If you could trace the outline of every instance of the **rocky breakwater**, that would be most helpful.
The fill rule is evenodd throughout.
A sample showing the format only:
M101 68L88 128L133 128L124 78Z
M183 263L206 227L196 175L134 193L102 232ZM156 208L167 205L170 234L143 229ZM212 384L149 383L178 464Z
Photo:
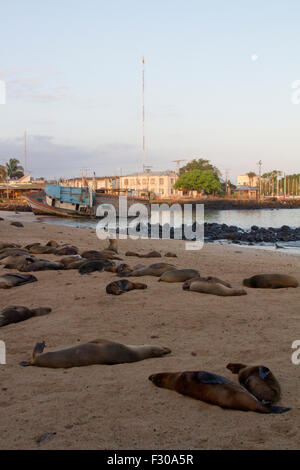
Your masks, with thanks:
M267 243L268 244L274 244L278 242L291 242L300 240L300 227L294 228L284 225L279 228L267 227L269 228L260 227L253 225L249 231L236 226L224 224L212 223L204 223L204 240L210 242L220 240L226 240L233 243L240 244L246 244L250 245ZM177 236L174 228L166 224L162 227L161 225L144 225L138 224L136 227L136 231L142 235L146 235L148 232L148 238L178 238L186 240L184 226L181 227L181 231L177 229ZM200 226L197 227L195 221L191 227L194 233L200 233Z

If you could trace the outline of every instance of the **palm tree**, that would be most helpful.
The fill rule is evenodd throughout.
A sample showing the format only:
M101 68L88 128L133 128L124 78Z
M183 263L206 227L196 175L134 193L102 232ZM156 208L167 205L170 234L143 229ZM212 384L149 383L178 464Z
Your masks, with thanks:
M0 165L0 180L1 182L6 181L8 176L7 174L6 167L4 165Z
M18 179L24 176L24 170L22 166L18 164L20 163L19 160L12 158L6 164L6 168L7 174L10 179Z
M256 177L257 176L255 172L250 171L250 172L247 173L247 175L249 179L250 186L253 186L253 181L254 177Z

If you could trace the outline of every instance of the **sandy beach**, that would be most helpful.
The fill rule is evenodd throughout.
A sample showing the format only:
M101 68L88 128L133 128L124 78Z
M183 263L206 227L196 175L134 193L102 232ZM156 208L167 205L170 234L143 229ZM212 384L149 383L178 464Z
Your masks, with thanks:
M104 287L116 278L114 274L106 272L81 276L77 270L35 272L38 282L1 291L1 308L11 305L23 305L29 307L47 306L53 309L49 315L0 328L0 339L6 342L7 365L0 365L0 449L292 449L299 449L300 413L300 367L291 363L292 341L300 339L299 326L300 288L275 290L247 289L247 295L240 297L221 297L184 291L181 284L158 283L156 277L138 278L149 286L145 291L137 290L118 296L107 295ZM262 364L270 368L280 382L282 389L281 405L292 407L291 411L281 415L271 415L222 409L153 385L147 378L151 373L167 371L206 370L237 380L226 367L228 362L240 362L248 364ZM174 240L128 240L119 242L119 254L130 266L142 261L148 265L160 261L169 261L182 268L198 269L203 276L216 276L232 283L234 287L241 287L243 278L256 274L276 272L290 274L300 280L300 258L277 251L266 251L232 245L208 244L200 251L185 251L185 242ZM70 369L22 368L18 362L30 359L35 342L45 340L47 352L96 339L105 338L127 344L155 344L168 347L173 351L169 356L113 366L96 365ZM95 230L24 222L24 228L14 227L6 220L0 222L0 241L26 244L51 240L75 245L80 249L103 249L108 243L97 239ZM127 250L146 251L154 249L163 254L173 250L179 257L141 260L123 256ZM55 433L51 438L39 444L36 439L47 433ZM40 255L45 259L59 260L55 255ZM0 274L7 272L1 265Z

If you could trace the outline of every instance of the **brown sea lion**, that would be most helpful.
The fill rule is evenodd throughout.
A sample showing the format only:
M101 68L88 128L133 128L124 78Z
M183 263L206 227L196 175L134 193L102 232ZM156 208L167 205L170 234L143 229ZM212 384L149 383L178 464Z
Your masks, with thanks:
M51 246L42 245L38 244L33 244L35 245L30 246L29 251L30 253L35 254L53 254L56 252L56 248Z
M1 260L9 256L15 256L28 255L30 254L28 250L23 249L19 248L7 248L3 250L2 250L0 254L0 260Z
M109 245L107 249L107 250L112 251L116 253L118 253L118 240L116 239L109 239L108 242L109 240Z
M258 399L239 384L231 381L224 377L205 371L184 371L186 372L168 373L159 373L150 375L149 379L157 386L174 390L181 394L190 396L199 400L225 408L246 411L253 411L263 413L284 413L291 409L262 403Z
M206 277L196 276L198 277L192 278L184 282L183 287L184 290L189 290L190 285L195 281L202 280L207 282L211 282L221 284L229 288L233 287L232 286L231 284L218 278L210 276Z
M67 256L65 257L60 259L60 263L66 268L64 269L69 269L68 266L73 264L74 262L81 261L86 261L86 259L82 259L80 255L76 254L77 255L73 255Z
M158 281L173 283L174 282L183 282L192 278L194 278L200 275L198 271L193 269L176 269L176 268L172 270L169 270L163 273Z
M293 287L295 288L299 286L297 279L292 276L287 275L283 274L262 274L260 275L255 275L250 278L243 280L243 285L247 287L256 288L267 288L271 289L284 288Z
M57 248L59 246L57 242L55 240L51 240L47 242L46 245L47 246L49 246Z
M84 274L88 274L92 272L98 271L100 272L104 271L105 267L114 265L115 264L106 259L88 259L80 265L79 269L79 273L83 275Z
M177 254L176 254L172 252L168 252L163 256L168 257L177 257Z
M106 286L106 291L108 294L119 295L126 292L137 289L146 289L148 285L141 283L135 283L125 279L123 280L124 279L121 280L112 282Z
M85 259L92 258L107 259L120 260L120 258L115 256L115 253L106 251L88 250L90 251L83 251L81 254L82 258L87 258Z
M259 400L265 402L274 403L280 399L281 393L280 384L270 370L266 367L262 365L258 366L249 366L238 363L229 363L226 367L234 374L238 374L238 378L241 385L242 385Z
M22 255L20 256L10 256L1 261L3 262L2 263L6 269L21 269L22 267L34 262L38 260L33 256L26 255Z
M12 273L14 274L7 274L0 276L0 288L9 288L22 285L33 282L37 281L37 279L35 276L28 274Z
M10 225L18 227L24 227L24 225L20 222L14 221L16 222L11 222Z
M165 271L171 270L175 268L175 266L170 264L164 263L156 263L147 267L137 268L133 269L131 273L125 274L126 276L135 277L139 277L149 275L158 277L162 275Z
M143 258L154 258L161 257L161 255L159 252L155 251L151 251L145 254L141 253L131 252L133 251L127 251L125 254L125 256L129 256Z
M6 326L6 325L23 321L33 317L45 315L51 312L51 308L47 308L43 307L31 309L23 306L10 306L5 308L0 311L0 327Z
M191 281L193 282L183 284L183 289L196 292L203 293L211 294L221 296L238 296L245 295L248 293L243 289L235 289L228 287L223 283L217 282L210 280L209 281L201 278L197 279Z
M75 246L63 246L61 247L56 248L54 247L50 247L54 250L54 254L58 256L74 255L78 254L78 248Z
M63 270L64 268L63 264L54 262L47 260L38 259L32 262L26 262L26 260L20 268L19 266L19 271L22 272L32 272L36 271L55 270Z
M0 253L3 249L10 248L20 248L20 245L14 244L15 243L5 242L0 242Z
M160 357L172 352L168 348L150 345L137 345L139 346L126 345L108 340L102 339L97 339L90 342L54 352L43 353L45 342L36 344L33 353L33 358L28 362L24 361L19 364L23 366L34 366L56 368L66 368L92 365L95 364L105 364L109 365L134 362L154 357Z

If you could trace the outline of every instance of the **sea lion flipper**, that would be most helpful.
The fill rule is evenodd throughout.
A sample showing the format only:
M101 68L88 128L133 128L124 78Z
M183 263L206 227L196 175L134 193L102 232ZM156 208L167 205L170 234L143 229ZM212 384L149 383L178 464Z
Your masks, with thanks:
M38 355L43 353L46 343L45 345L45 341L44 341L40 343L36 343L36 344L33 351L33 358L34 358Z
M270 373L270 369L266 368L268 367L263 366L259 366L259 375L261 379L265 379Z
M32 364L30 362L26 361L22 361L18 364L21 366L25 366L23 367L27 366L30 366Z
M269 405L270 409L271 409L271 413L277 414L281 414L287 412L291 410L291 408L284 407L280 406L273 405Z
M230 381L229 380L225 378L209 372L201 371L202 372L197 372L194 377L196 381L206 384L222 384L222 385L230 383Z

